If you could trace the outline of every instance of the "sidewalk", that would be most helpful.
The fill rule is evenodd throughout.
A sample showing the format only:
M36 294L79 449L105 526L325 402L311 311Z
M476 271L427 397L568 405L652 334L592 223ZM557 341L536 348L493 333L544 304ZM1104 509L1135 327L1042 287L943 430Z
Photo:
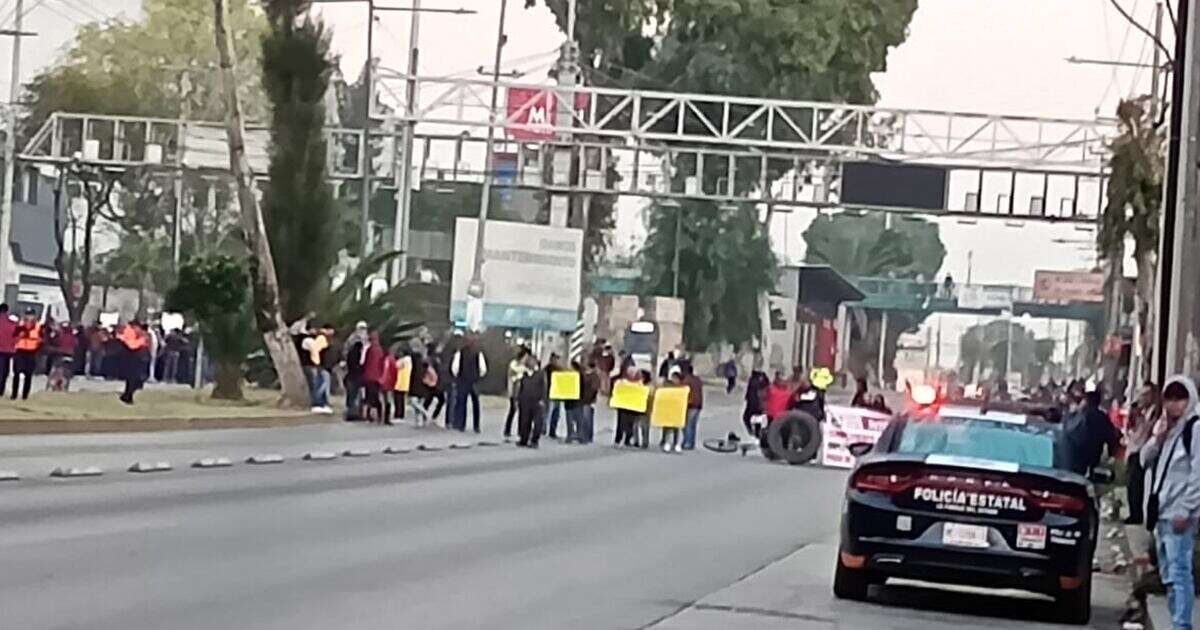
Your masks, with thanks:
M836 554L836 541L830 540L808 545L721 590L682 606L679 611L651 627L657 630L778 630L857 628L892 628L910 630L956 630L962 628L1066 628L1053 622L1055 609L1054 602L1015 591L996 591L908 582L892 583L877 591L869 603L836 600L831 593L832 576ZM1093 595L1093 617L1090 628L1115 628L1124 604L1126 586L1122 577L1096 574Z

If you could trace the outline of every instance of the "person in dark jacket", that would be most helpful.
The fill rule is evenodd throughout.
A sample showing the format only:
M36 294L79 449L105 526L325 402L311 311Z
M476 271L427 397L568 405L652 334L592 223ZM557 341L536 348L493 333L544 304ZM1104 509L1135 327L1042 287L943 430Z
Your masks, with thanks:
M454 412L454 428L460 431L466 431L467 402L470 401L473 420L473 431L480 434L480 402L478 388L478 383L486 376L488 367L485 357L478 345L478 338L473 334L467 340L465 344L452 358L451 371L454 378L455 395Z
M766 373L760 370L754 370L750 374L744 399L745 404L742 416L743 423L748 433L757 436L753 421L754 417L763 415L765 411L764 404L767 390L770 385L770 381Z
M594 439L594 416L595 406L599 393L604 387L603 373L594 362L589 362L581 377L581 393L580 402L582 406L582 411L577 438L580 444L591 444Z
M549 391L549 376L546 369L540 369L531 353L525 357L525 371L517 386L518 422L518 439L517 446L524 447L537 448L542 433L546 402Z
M363 419L361 402L364 384L362 372L362 358L363 346L367 343L368 327L367 322L361 321L356 324L355 330L346 340L343 347L345 351L346 374L344 380L346 406L345 415L345 421L358 421Z
M118 338L123 347L124 354L123 363L123 378L125 384L124 390L120 397L121 401L132 406L134 402L134 394L141 389L148 375L150 356L150 339L149 334L138 320L134 320L125 325L118 334Z
M1064 443L1067 450L1067 458L1070 469L1079 474L1086 474L1099 464L1103 450L1107 448L1109 456L1115 456L1120 446L1120 434L1112 424L1107 413L1101 409L1102 392L1097 388L1084 394L1082 406L1066 418L1064 426Z

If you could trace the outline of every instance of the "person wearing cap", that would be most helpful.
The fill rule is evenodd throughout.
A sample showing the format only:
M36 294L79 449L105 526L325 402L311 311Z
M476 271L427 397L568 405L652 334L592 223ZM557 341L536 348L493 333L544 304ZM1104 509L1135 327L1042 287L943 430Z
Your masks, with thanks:
M36 311L32 309L27 309L16 329L15 351L13 365L13 385L11 395L11 400L16 400L19 393L23 400L28 398L32 383L33 374L36 368L37 357L44 343L44 327L38 320Z

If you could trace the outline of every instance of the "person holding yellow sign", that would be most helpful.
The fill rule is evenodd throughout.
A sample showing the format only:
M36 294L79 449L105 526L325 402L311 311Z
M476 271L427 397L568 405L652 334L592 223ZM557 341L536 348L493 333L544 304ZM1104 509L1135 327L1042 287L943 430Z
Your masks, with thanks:
M689 393L689 388L685 382L683 372L678 366L670 367L669 380L654 391L651 418L651 423L661 429L660 448L665 452L682 452L680 441L681 428L685 427Z
M610 406L617 411L617 425L614 446L634 446L635 434L635 426L648 410L649 405L650 387L644 383L640 372L636 367L631 365L625 371L622 377L613 384L612 394L610 398Z

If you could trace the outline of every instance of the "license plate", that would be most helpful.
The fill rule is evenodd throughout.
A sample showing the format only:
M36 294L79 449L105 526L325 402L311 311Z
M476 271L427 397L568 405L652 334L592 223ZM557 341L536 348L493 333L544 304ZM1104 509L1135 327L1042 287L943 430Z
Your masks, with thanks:
M943 532L943 544L950 546L973 548L985 548L989 547L988 538L988 528L984 526L971 525L954 523L944 523Z
M1047 530L1046 526L1042 524L1026 523L1020 523L1018 527L1016 545L1019 548L1039 550L1045 549L1047 537Z

